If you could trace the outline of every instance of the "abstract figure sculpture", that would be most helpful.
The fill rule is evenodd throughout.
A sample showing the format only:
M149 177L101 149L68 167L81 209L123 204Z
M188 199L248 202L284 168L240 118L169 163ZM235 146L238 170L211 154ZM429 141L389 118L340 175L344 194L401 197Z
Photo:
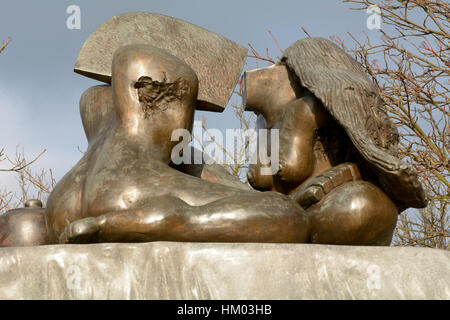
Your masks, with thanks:
M277 191L288 194L307 210L311 223L311 239L313 243L384 245L390 244L398 213L409 207L424 207L426 203L424 192L413 170L396 157L398 136L395 126L388 118L377 90L364 72L361 65L330 41L319 38L308 38L296 42L285 51L282 62L270 67L246 72L244 77L245 109L259 113L258 123L260 127L280 130L280 169L275 176L260 175L261 164L252 165L248 174L251 185L256 189Z
M111 112L106 127L91 138L92 144L83 158L58 184L49 199L46 211L47 219L53 238L63 242L129 242L162 240L185 241L219 241L306 242L308 237L308 224L303 210L293 201L278 193L265 194L253 191L246 191L202 180L177 171L169 166L172 148L178 143L171 140L172 131L179 128L190 129L192 125L198 87L197 76L189 66L166 51L149 45L131 45L122 47L115 53L112 69L112 104L115 112ZM98 124L83 116L88 128Z
M145 12L135 12L117 15L103 23L90 35L82 47L75 63L74 71L85 76L111 84L111 65L114 53L121 46L138 43L152 45L165 50L187 63L195 72L199 81L199 89L196 109L218 112L223 111L234 89L245 62L246 55L248 50L232 41L212 32L182 20L160 14Z
M240 47L226 39L170 17L145 13L133 13L118 16L103 24L84 45L74 69L79 73L106 82L106 85L89 88L80 99L80 112L89 147L82 158L58 183L49 198L45 209L38 206L11 211L0 217L0 246L36 245L62 243L173 241L320 243L360 245L390 245L399 212L409 207L426 206L425 196L414 172L396 157L398 135L394 125L388 119L380 97L360 65L343 51L327 40L311 38L298 41L286 50L281 62L271 67L246 72L243 79L245 109L258 113L258 128L279 129L280 168L274 175L262 175L263 164L257 162L248 173L250 183L257 191L241 183L218 165L188 164L174 165L170 159L177 142L172 140L172 133L178 129L192 130L195 109L222 111L242 68L244 56ZM182 48L190 45L193 50L203 42L210 44L196 53ZM232 60L232 68L224 65L227 56ZM206 59L201 52L212 55Z

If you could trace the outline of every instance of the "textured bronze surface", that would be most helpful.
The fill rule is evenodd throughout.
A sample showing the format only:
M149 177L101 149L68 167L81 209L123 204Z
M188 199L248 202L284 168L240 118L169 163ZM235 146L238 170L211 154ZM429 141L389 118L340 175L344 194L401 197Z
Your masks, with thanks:
M111 65L114 52L121 46L129 44L150 44L166 50L187 63L197 75L199 80L199 88L197 110L223 111L234 89L246 59L247 49L219 35L202 28L181 20L159 14L144 12L119 14L108 20L98 27L87 39L78 56L74 71L88 77L108 83L111 81Z
M311 220L311 242L325 244L366 245L390 245L397 220L398 210L390 198L378 187L366 181L355 181L346 183L332 190L318 203L309 207L308 212Z
M382 100L374 84L368 77L361 65L343 50L329 40L318 38L306 38L296 42L284 51L283 60L302 86L306 88L319 99L327 110L345 131L360 157L361 170L372 174L371 179L385 191L401 210L410 207L425 207L427 203L426 196L414 170L397 157L397 148L399 135L394 124L388 117Z
M246 110L257 112L262 119L257 122L269 130L278 129L280 137L279 170L274 176L262 176L260 163L251 166L248 177L251 184L255 189L278 191L289 195L307 210L311 223L311 242L318 243L360 245L390 245L398 213L409 207L424 207L426 203L425 195L414 171L396 157L398 135L394 125L388 118L378 93L360 65L342 50L328 40L317 38L308 38L296 42L284 52L282 62L270 67L245 72L243 79L244 88L243 93Z
M74 168L59 181L48 200L46 214L54 242L70 243L91 242L127 242L163 240L182 241L255 242L307 242L309 235L309 223L304 211L295 201L284 195L272 192L262 193L241 186L240 182L223 177L225 172L206 166L194 171L194 177L170 167L172 147L179 141L171 141L172 130L182 128L190 130L193 122L198 83L196 74L186 63L162 49L147 45L130 45L121 47L115 54L112 66L112 86L91 87L83 96L80 103L80 109L89 144L87 152Z

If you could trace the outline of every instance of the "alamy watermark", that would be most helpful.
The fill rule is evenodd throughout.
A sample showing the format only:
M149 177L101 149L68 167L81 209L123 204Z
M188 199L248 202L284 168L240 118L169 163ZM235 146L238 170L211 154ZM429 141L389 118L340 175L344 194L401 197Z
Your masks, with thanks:
M73 29L80 30L81 28L81 10L79 6L77 5L71 5L67 7L66 12L66 13L70 15L68 16L66 21L66 25L69 30L75 30Z
M367 18L366 23L366 25L369 30L371 30L375 29L380 30L381 28L381 12L380 8L376 5L372 5L367 8L366 13L371 15Z
M78 265L69 265L67 269L65 270L66 282L67 289L72 290L80 290L81 288L81 280L82 276L81 269Z
M176 165L183 164L200 164L204 163L209 164L213 163L230 165L237 164L244 165L247 158L249 164L261 164L260 175L273 175L277 173L279 169L279 129L273 129L269 130L265 129L226 129L225 136L225 140L222 132L218 129L208 129L202 132L201 125L201 121L195 121L193 133L185 129L177 129L172 132L171 141L180 141L172 150L171 157L172 162ZM192 150L191 143L193 140L193 135L203 148L203 152L197 149ZM242 156L242 150L245 150L246 156ZM248 148L243 145L248 143Z

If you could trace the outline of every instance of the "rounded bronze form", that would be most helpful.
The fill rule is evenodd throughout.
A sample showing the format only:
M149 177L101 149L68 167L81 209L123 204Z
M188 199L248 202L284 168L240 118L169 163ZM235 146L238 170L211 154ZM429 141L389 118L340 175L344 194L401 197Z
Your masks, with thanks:
M39 200L31 200L26 203L27 207L18 209L11 210L0 216L0 246L4 247L19 246L32 246L49 244L51 242L49 236L44 213L45 209L41 208L42 204Z
M398 137L396 129L387 115L378 92L358 63L339 48L326 39L305 39L297 42L287 49L281 62L272 66L245 72L243 79L243 96L246 109L258 113L258 119L268 131L279 130L279 170L272 176L261 176L261 163L250 165L248 176L250 184L258 190L272 190L287 194L298 202L308 213L311 224L311 239L312 243L359 245L390 245L399 212L409 207L422 207L426 204L425 195L415 173L396 156Z
M247 49L219 35L195 25L176 18L149 12L134 12L117 15L106 21L95 30L85 42L79 53L75 66L74 71L85 76L111 84L111 66L114 55L117 49L123 46L136 43L150 45L167 50L169 54L177 57L186 62L195 72L199 79L199 88L198 101L194 104L198 110L222 112L226 106L232 94L244 65L247 53Z
M393 122L389 119L382 100L375 85L369 78L360 64L343 50L331 41L321 38L306 38L297 41L285 50L282 59L289 69L291 73L297 77L300 85L306 88L318 98L333 117L345 131L361 158L362 169L367 172L372 172L372 178L393 200L401 211L409 207L424 208L427 204L427 199L423 188L419 181L416 173L413 169L398 158L397 149L399 135Z
M80 109L89 144L88 149L81 160L57 184L48 200L46 214L54 242L69 243L156 241L278 242L307 242L309 238L309 222L305 212L295 201L279 193L263 193L236 186L236 182L226 178L219 170L204 170L192 176L176 170L170 165L172 149L180 142L172 140L172 133L178 129L191 130L193 122L198 90L198 80L194 71L184 62L162 49L147 45L126 45L115 51L112 68L112 87L92 87L83 96L80 102ZM226 181L226 185L214 182Z
M27 200L24 205L25 208L42 208L43 206L42 202L40 200L36 199L29 199L31 200Z
M332 190L322 201L317 204L312 206L308 211L311 219L311 242L321 244L356 245L381 245L386 246L390 245L397 220L398 214L397 208L392 201L381 189L370 183L365 181L353 181L342 185Z

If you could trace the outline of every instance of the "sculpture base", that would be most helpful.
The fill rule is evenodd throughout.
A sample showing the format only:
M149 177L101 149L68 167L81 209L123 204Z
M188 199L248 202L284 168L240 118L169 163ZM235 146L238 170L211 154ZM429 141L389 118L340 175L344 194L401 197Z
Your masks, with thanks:
M358 247L300 244L188 243L166 242L155 242L139 244L108 244L43 246L39 247L0 248L0 299L262 299L450 299L450 252L436 249L387 247Z

